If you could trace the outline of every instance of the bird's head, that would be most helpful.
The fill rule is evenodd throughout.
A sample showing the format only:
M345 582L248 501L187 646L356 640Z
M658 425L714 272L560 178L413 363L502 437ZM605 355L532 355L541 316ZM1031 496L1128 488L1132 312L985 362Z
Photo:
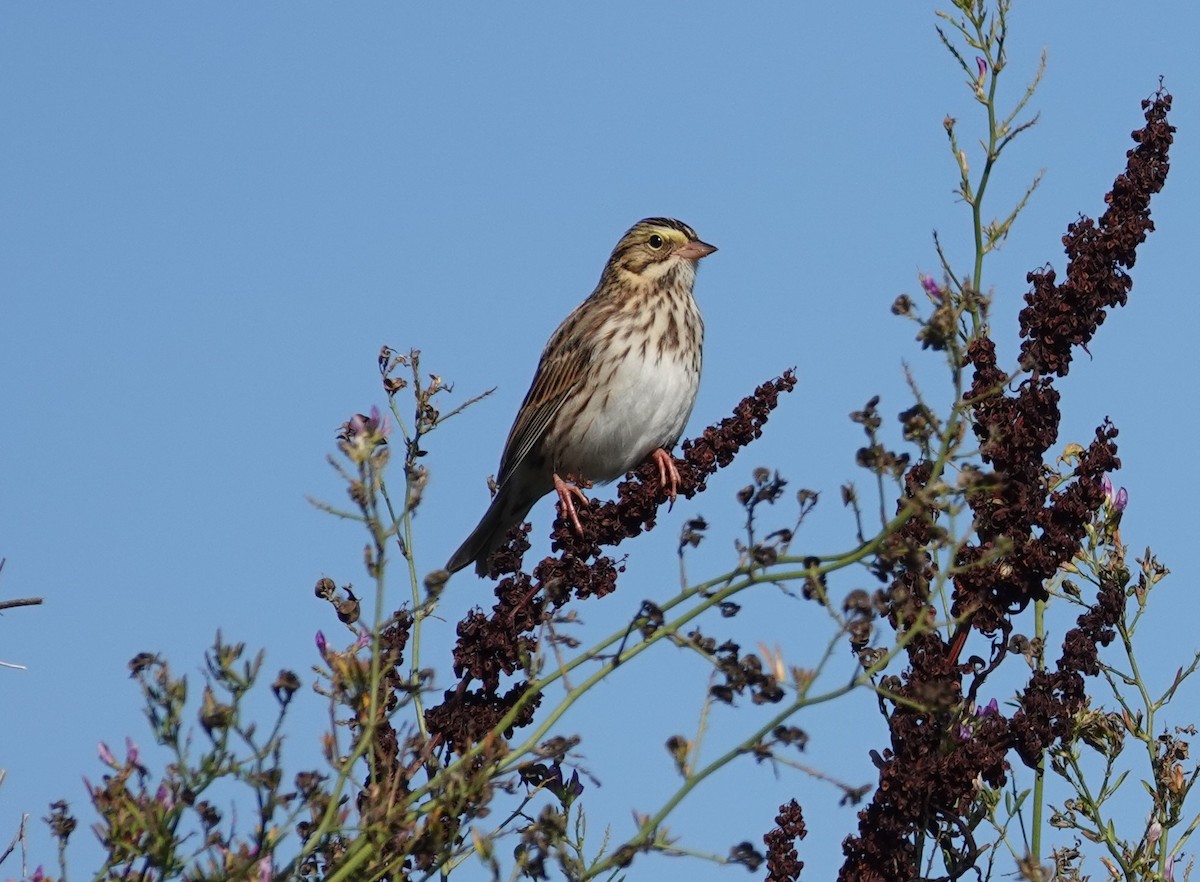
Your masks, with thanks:
M694 277L697 261L716 251L715 247L700 240L692 228L680 221L668 218L649 218L638 222L622 238L613 251L608 268L626 283L640 283L655 282L670 276L686 275L689 281Z

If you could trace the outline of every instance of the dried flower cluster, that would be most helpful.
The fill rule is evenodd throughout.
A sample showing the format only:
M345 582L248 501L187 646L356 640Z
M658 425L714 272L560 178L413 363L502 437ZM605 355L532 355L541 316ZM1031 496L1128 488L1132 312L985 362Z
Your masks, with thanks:
M965 875L980 855L964 816L980 780L996 788L1004 783L1010 749L1031 764L1056 740L1068 736L1072 719L1087 703L1083 677L1098 674L1097 647L1108 644L1123 606L1126 572L1103 573L1098 599L1067 634L1055 668L1034 673L1012 718L964 710L963 673L977 671L967 691L968 703L1005 653L1014 614L1046 595L1046 581L1074 556L1105 498L1104 474L1118 467L1114 427L1105 422L1078 458L1072 480L1056 490L1050 488L1042 461L1057 439L1060 415L1053 375L1066 375L1074 346L1086 346L1110 308L1126 302L1135 250L1152 228L1148 201L1164 184L1174 129L1166 121L1172 96L1161 92L1143 104L1146 126L1132 135L1138 146L1127 154L1127 167L1106 199L1109 207L1097 224L1085 218L1071 225L1064 241L1069 259L1065 281L1057 285L1051 269L1029 274L1033 289L1021 314L1022 364L1029 374L1010 392L1010 378L997 367L994 342L982 335L969 342L965 359L974 371L969 398L982 461L993 471L966 496L975 520L978 541L963 547L954 563L954 612L984 634L997 635L990 666L960 665L935 630L920 632L906 647L910 668L896 685L901 698L889 715L891 747L878 756L879 788L861 814L859 833L844 842L846 860L838 878L860 882L912 880L921 877L914 835L928 834L943 854L950 879ZM894 605L905 612L892 618L897 627L912 627L930 607L923 589L928 585L930 558L923 550L933 519L912 518L898 536L910 551L891 584ZM919 463L907 472L911 498L920 498L929 472Z
M799 860L796 843L808 835L801 808L794 799L780 807L780 811L775 820L777 826L763 836L767 849L767 882L797 882L805 863Z

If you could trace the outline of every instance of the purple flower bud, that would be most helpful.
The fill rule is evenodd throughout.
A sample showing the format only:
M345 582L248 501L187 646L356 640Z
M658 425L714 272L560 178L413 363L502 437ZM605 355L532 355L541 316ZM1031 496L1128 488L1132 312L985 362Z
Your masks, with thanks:
M921 282L922 286L928 295L936 299L940 299L943 293L939 284L930 276L921 276Z
M371 642L371 634L366 628L361 629L354 645L355 650L366 648Z
M1128 502L1128 493L1125 487L1121 487L1116 494L1112 504L1113 510L1117 512L1123 512L1127 506Z
M981 82L986 75L988 68L987 61L983 58L977 55L976 59L978 74L978 78Z
M1163 875L1165 882L1174 882L1173 868L1176 860L1176 855L1171 855L1167 860L1165 869Z
M127 749L127 764L132 765L138 764L139 750L137 746L130 737L126 737L125 741Z
M1113 496L1114 488L1110 476L1106 473L1103 477L1101 482L1102 490L1106 498L1111 503Z
M155 801L169 812L174 806L174 800L172 795L165 785L160 783L155 796Z
M98 755L101 761L110 766L116 767L117 763L114 756L108 746L103 742L98 742Z
M366 427L366 422L361 414L355 414L351 419L349 423L351 437L356 437L364 434Z
M974 733L971 727L965 724L958 724L956 731L956 735L959 740L964 742L971 741Z
M35 870L33 874L30 878L30 882L42 882L46 878L43 866L39 865Z
M323 656L325 656L327 648L326 639L322 631L319 630L316 634L315 639L317 650Z
M574 770L569 779L564 779L561 764L555 762L544 779L547 788L564 803L568 802L579 796L585 788L579 779L578 770Z
M977 707L976 714L977 717L985 717L999 714L998 704L997 699L993 698L985 705Z
M269 858L264 858L257 863L257 877L260 882L271 882L273 875L271 862Z
M367 427L372 433L384 438L391 433L391 425L389 416L381 412L377 405L372 405L369 419Z

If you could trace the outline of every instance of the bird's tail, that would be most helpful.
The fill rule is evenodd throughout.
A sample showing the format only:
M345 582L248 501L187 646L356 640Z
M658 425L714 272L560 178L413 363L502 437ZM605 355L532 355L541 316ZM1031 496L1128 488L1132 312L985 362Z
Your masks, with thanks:
M446 564L446 569L452 573L462 569L472 562L476 562L476 572L481 576L488 576L487 559L503 542L509 530L515 525L523 521L539 496L528 497L523 494L519 499L512 491L512 484L501 487L480 522Z

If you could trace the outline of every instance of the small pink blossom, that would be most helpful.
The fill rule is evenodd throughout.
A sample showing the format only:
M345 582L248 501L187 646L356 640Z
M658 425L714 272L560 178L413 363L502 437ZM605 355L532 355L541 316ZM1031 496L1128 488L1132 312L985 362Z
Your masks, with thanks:
M1149 846L1153 847L1161 837L1162 833L1162 825L1158 820L1154 820L1150 826L1147 833L1146 840Z

